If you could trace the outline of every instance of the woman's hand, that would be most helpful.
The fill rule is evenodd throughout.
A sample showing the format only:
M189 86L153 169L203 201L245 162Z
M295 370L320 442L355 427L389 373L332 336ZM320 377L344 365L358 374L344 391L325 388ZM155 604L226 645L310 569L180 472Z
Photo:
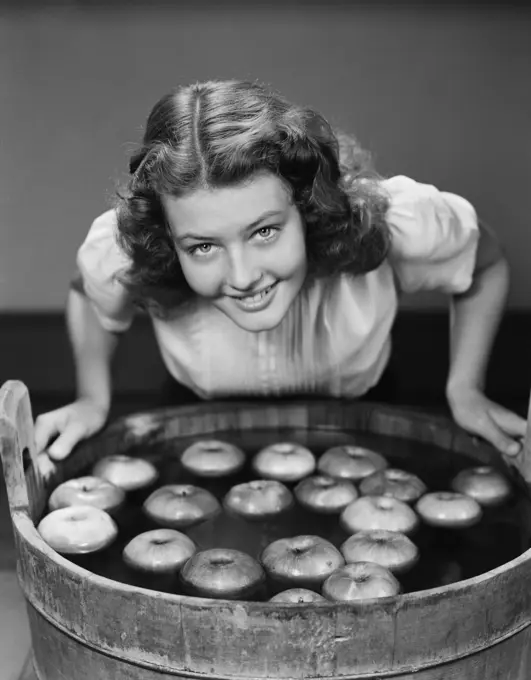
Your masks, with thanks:
M38 416L35 423L35 441L37 453L43 451L54 437L57 437L47 450L48 455L54 460L61 460L67 457L77 443L99 431L104 425L108 416L108 409L90 399L84 398L74 402L58 409Z
M461 388L457 394L448 395L448 401L454 419L456 423L472 434L478 435L491 443L501 452L510 456L514 456L518 454L521 448L520 440L526 435L526 423L525 419L487 398L480 390L471 388Z

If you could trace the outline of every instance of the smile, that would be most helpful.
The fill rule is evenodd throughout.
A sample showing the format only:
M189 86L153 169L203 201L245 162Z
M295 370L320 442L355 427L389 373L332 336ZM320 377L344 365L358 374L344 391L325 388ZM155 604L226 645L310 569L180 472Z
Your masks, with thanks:
M252 295L237 297L231 296L238 306L245 311L260 311L266 308L272 300L278 284L278 281L273 284Z

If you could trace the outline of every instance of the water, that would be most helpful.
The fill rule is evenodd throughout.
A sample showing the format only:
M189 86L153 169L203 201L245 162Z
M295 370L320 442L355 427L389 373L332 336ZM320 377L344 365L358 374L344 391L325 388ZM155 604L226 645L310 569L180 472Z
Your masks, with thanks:
M141 450L132 450L127 453L149 458L159 469L160 477L156 485L191 483L211 491L220 501L233 485L257 478L250 465L251 457L266 445L282 441L292 441L307 446L317 457L333 445L353 444L370 448L386 456L390 466L412 472L422 479L430 491L449 490L451 481L462 469L479 465L473 459L429 445L402 439L377 435L289 429L260 431L208 433L208 439L219 439L239 445L248 455L247 465L236 474L220 479L208 479L197 477L183 469L180 463L180 455L184 449L199 438L183 438ZM448 584L478 575L506 563L528 549L531 544L531 499L515 477L513 496L499 508L485 508L481 523L467 529L436 529L423 524L411 538L420 550L420 560L410 572L398 576L403 592L412 592ZM183 530L197 545L200 550L216 547L239 549L258 559L262 550L273 540L301 534L315 534L327 539L339 548L349 535L339 526L338 516L324 516L304 509L297 504L275 520L252 522L224 513L200 525ZM100 553L76 559L77 563L100 575L122 582L163 591L181 593L178 577L151 577L137 573L123 563L121 553L126 543L141 532L157 528L142 512L142 503L155 487L129 494L126 505L118 517L119 537L111 547ZM259 599L268 599L281 588L268 581L266 590Z

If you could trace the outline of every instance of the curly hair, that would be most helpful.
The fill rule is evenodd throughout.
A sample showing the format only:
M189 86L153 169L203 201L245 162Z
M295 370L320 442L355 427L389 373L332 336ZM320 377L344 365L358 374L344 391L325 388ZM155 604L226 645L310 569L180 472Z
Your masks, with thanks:
M194 296L183 274L162 205L161 195L183 196L199 188L213 189L237 185L264 171L277 175L288 188L305 225L309 276L328 277L343 273L358 275L377 269L387 254L390 238L385 218L388 202L369 157L352 136L333 130L326 119L312 109L294 105L260 83L233 80L204 82L180 88L164 96L155 104L148 119L142 145L129 161L131 177L126 192L117 196L118 243L129 257L132 266L119 277L137 304L160 317Z

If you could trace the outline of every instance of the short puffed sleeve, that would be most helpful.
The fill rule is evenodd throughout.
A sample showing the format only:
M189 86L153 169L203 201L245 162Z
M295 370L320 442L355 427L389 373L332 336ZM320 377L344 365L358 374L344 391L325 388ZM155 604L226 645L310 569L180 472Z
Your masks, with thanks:
M394 270L401 290L408 292L437 289L453 294L465 292L471 285L475 265L479 231L476 213L472 205L465 199L455 194L442 191L431 185L419 183L405 176L397 176L383 181L384 187L390 196L390 204L387 214L392 240L389 259Z
M128 269L130 265L128 258L118 245L116 238L117 220L115 210L109 210L97 218L92 224L85 240L78 251L76 261L84 292L91 302L100 322L105 329L114 332L122 332L128 329L132 322L135 310L128 292L121 282L117 278L117 274Z

